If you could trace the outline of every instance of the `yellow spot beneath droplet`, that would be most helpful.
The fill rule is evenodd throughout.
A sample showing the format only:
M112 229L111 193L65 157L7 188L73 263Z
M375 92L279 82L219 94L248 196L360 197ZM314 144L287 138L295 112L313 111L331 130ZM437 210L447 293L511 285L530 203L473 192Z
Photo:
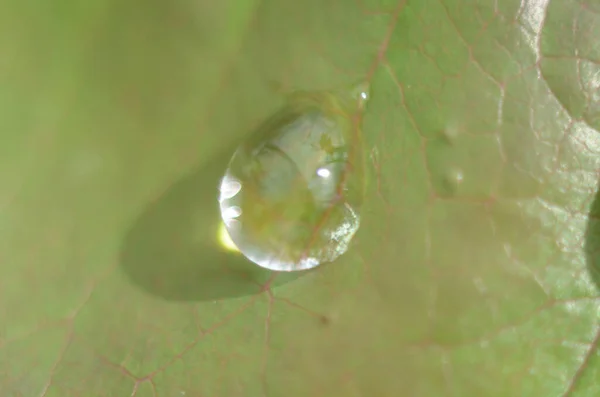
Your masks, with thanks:
M221 222L217 234L217 238L218 242L222 247L228 251L235 252L240 252L238 248L232 240L226 228L225 224Z

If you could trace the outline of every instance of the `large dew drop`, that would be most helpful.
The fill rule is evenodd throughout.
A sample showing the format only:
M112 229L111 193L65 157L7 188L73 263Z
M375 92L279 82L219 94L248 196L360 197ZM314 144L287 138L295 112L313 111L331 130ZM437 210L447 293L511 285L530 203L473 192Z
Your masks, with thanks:
M296 94L291 97L288 105L271 117L244 143L237 149L221 182L219 200L222 218L229 235L242 254L261 267L277 271L296 271L309 269L334 260L347 251L349 244L359 227L360 221L358 210L362 197L363 183L363 159L361 153L360 113L368 96L365 85L361 85L346 97L321 92Z

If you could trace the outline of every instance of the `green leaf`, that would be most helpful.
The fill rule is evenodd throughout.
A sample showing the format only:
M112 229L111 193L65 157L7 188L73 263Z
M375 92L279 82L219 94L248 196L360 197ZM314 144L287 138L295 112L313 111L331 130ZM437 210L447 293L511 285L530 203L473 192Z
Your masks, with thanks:
M0 4L0 321L0 388L2 396L163 396L370 396L596 396L600 394L600 303L600 199L597 194L600 159L600 6L599 0L554 0L302 1L282 0L207 2L116 0L37 2L30 0ZM282 103L282 95L272 89L273 81L287 90L331 89L365 79L372 85L364 120L364 136L370 176L360 229L349 252L336 262L304 274L278 275L250 266L241 256L223 251L217 244L216 187L222 171L237 143Z

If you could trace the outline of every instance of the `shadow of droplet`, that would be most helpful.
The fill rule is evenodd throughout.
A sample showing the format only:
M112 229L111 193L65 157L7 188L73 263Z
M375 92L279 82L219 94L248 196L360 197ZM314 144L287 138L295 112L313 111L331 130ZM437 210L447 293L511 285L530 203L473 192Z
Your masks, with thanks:
M168 300L189 301L217 300L250 295L260 292L266 282L272 277L271 287L283 284L301 277L300 273L275 273L254 264L240 254L227 251L218 244L216 236L221 220L217 199L218 187L234 148L204 164L200 170L176 183L161 197L144 211L127 234L121 252L121 265L124 271L133 282L149 293Z
M597 191L588 216L587 228L585 235L585 251L588 270L599 291L600 289L600 191Z

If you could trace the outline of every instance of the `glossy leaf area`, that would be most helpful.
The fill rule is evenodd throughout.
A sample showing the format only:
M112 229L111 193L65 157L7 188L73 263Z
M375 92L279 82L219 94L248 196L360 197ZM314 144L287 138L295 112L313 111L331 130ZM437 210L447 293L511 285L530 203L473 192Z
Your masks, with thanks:
M295 93L289 98L289 103L266 121L236 150L220 185L219 203L223 220L233 241L245 256L258 265L275 271L295 271L311 269L325 263L333 261L346 252L360 224L359 206L362 202L364 166L361 143L360 120L362 104L369 94L365 91L359 93L353 104L326 92ZM349 91L346 95L350 97L353 93Z
M59 2L7 1L0 8L0 396L270 397L464 397L599 397L598 172L600 165L598 78L600 71L600 6L597 0L360 0L310 0L216 1L66 0ZM249 132L282 105L266 81L276 80L290 90L320 90L366 79L373 91L362 124L369 180L353 247L336 262L311 272L261 273L259 266L244 267L244 257L213 248L220 221L214 193L230 155Z

